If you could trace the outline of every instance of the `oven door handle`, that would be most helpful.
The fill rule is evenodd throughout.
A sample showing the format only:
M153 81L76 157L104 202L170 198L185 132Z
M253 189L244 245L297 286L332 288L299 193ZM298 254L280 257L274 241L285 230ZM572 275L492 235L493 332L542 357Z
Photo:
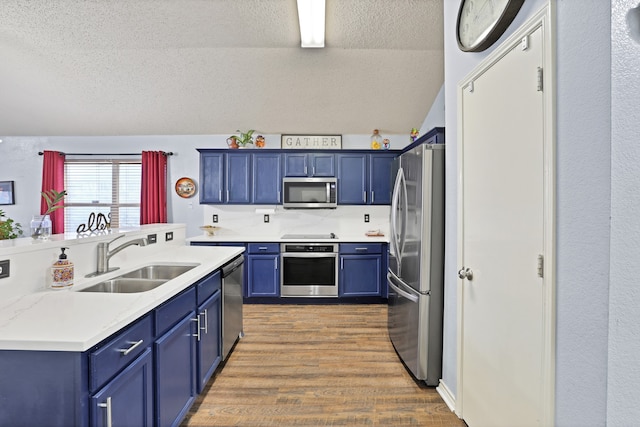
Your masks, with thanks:
M287 253L282 253L280 257L287 258L337 258L339 253L329 252L289 252Z

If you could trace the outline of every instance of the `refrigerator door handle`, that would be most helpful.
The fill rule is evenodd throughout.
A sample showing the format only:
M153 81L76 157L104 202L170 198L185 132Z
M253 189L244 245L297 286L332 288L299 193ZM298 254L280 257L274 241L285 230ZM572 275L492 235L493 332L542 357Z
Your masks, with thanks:
M401 199L403 203L402 206L402 211L404 215L402 222L398 244L398 251L401 258L404 253L404 248L406 240L406 228L408 220L408 196L406 180L404 173L404 170L401 169L402 172L400 176L400 189L402 197Z
M396 292L400 295L406 298L415 303L417 303L419 299L418 300L418 296L409 293L399 288L394 282L398 278L390 271L389 270L387 275L388 281L388 285Z
M397 209L399 194L399 190L401 169L398 169L395 180L392 196L390 226L390 242L392 246L393 251L399 261L398 247L397 242L397 234L395 229L397 221Z

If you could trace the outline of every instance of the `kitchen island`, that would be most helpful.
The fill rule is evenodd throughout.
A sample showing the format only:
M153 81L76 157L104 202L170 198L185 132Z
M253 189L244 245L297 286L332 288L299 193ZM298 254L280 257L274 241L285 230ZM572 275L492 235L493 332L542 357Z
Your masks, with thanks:
M145 227L125 234L125 240L156 233L167 237L155 245L125 250L112 259L112 264L120 269L91 279L83 277L95 268L95 246L101 241L111 241L114 235L76 239L56 238L37 246L27 241L15 243L15 248L0 247L0 257L7 257L12 263L12 277L0 282L0 294L6 297L0 303L0 369L3 373L0 389L0 425L23 426L45 425L49 426L170 425L180 421L221 360L221 288L220 267L243 252L242 248L227 247L203 248L184 246L184 227L163 225L159 227ZM89 287L142 266L178 264L193 266L190 270L149 291L125 294L82 292ZM76 256L76 280L72 289L48 290L38 265L64 245Z

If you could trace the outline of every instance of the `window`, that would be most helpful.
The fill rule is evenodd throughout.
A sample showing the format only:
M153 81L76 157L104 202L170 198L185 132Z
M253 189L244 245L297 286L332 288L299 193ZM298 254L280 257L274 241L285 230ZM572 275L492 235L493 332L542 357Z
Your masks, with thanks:
M120 228L140 225L141 165L141 160L65 160L65 188L67 192L65 203L65 232L75 232L80 224L86 224L91 213L101 213L111 220L111 228Z

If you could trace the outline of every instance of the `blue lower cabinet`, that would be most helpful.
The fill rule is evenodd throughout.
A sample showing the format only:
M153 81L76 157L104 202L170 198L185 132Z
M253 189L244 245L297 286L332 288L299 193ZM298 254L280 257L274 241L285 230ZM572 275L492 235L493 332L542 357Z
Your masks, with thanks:
M255 255L247 255L248 268L247 266L247 297L279 297L280 293L280 289L279 285L280 281L279 255L275 254Z
M200 329L200 334L196 333L197 343L197 379L198 377L197 392L200 393L203 391L208 381L220 363L222 354L221 341L221 291L217 290L211 297L198 307L197 315L198 317L197 325Z
M157 427L177 426L187 413L196 396L196 356L194 336L196 324L196 314L194 310L183 318L172 328L154 343L155 361L155 376Z
M139 426L154 426L153 413L153 407L152 352L148 347L142 354L104 387L90 398L91 426L96 427Z
M382 259L381 255L371 254L373 255L340 255L339 292L339 297L364 296L382 296L382 283L381 279L382 269Z

